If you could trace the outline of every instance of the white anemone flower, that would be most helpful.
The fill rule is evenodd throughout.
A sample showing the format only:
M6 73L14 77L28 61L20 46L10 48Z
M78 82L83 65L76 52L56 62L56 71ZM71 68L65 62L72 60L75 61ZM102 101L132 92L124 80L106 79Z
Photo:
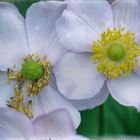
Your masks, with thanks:
M55 78L53 74L52 69L59 59L59 57L64 53L64 49L61 46L56 36L55 23L62 13L66 6L65 2L53 1L50 2L39 2L32 5L29 9L28 9L25 20L21 15L15 6L11 4L7 3L0 3L0 71L0 107L10 107L20 112L24 112L29 118L35 117L45 112L47 113L55 109L64 108L68 110L72 117L73 122L75 127L77 128L80 122L80 114L75 107L60 94L55 84Z
M139 78L140 70L140 51L139 47L140 39L140 0L118 0L114 1L111 5L105 0L66 0L68 6L64 11L62 15L56 24L56 28L60 41L65 48L71 52L66 53L55 67L54 70L57 81L57 85L60 92L67 98L73 101L74 104L77 108L82 109L92 108L103 103L107 98L110 92L113 98L123 105L128 106L132 106L136 107L139 112L140 108L140 76Z
M55 110L47 114L42 114L44 115L39 116L32 121L28 121L30 120L23 114L19 112L14 111L10 109L2 108L0 108L0 140L87 140L89 139L78 135L77 136L71 118L71 117L67 111L63 109L61 109Z

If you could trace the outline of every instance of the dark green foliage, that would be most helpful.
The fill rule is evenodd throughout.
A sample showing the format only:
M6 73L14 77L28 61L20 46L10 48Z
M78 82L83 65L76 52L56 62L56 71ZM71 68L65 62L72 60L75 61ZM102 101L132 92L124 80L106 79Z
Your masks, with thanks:
M39 1L40 0L17 0L19 1L15 1L14 3L17 7L22 15L25 17L26 13L26 11L30 6L32 4Z
M140 113L137 113L136 109L131 107L125 107L121 105L110 97L109 97L105 104L104 105L104 136L117 136L124 135L139 136L140 134ZM82 122L78 130L78 133L83 134L87 136L98 136L99 132L99 107L96 108L92 110L89 110L81 112L82 120Z

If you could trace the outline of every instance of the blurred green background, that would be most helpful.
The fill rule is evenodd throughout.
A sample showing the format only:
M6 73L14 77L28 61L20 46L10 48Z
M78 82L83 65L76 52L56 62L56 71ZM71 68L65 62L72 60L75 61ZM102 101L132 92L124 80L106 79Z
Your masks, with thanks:
M96 108L92 110L82 111L81 114L82 121L80 126L78 129L78 133L89 137L97 137L102 135L103 136L140 136L140 113L137 113L135 109L136 108L131 108L125 107L119 104L110 97L108 99L103 106L99 107ZM0 1L4 2L7 1L12 3L16 5L23 16L25 16L27 8L33 3L34 3L40 0L0 0ZM107 0L110 2L113 0ZM100 111L102 108L102 114Z

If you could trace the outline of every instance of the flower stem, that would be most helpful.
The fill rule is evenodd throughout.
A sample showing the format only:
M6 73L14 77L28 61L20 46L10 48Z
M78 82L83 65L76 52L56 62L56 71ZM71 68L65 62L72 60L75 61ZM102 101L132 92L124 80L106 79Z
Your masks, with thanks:
M103 136L104 134L104 106L102 105L100 106L99 107L99 136Z

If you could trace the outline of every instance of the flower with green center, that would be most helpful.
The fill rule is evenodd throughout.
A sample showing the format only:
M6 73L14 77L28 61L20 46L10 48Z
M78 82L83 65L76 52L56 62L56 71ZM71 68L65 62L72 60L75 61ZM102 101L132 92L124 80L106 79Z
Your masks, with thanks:
M64 108L69 112L73 122L75 128L79 126L80 120L80 114L75 107L73 107L69 101L62 96L60 94L56 86L53 70L54 65L56 65L59 59L64 52L64 50L61 45L57 37L55 27L55 23L62 13L66 7L66 5L64 2L54 1L47 2L39 2L32 5L27 11L25 19L24 19L15 6L9 3L0 3L0 102L0 107L4 107L11 108L17 111L26 114L31 120L35 117L44 113L47 113L56 109Z
M62 15L56 24L56 28L60 41L65 48L69 50L61 59L55 67L54 70L56 76L57 84L58 88L63 95L68 98L72 100L74 105L81 110L95 107L105 102L109 94L109 93L121 104L127 106L133 106L140 110L140 76L139 78L140 70L140 4L139 0L116 0L110 5L107 0L80 0L76 2L72 0L67 0L67 9L65 9Z
M140 49L136 41L134 33L126 32L125 33L124 28L118 28L118 30L117 31L115 27L114 30L112 30L108 29L107 32L102 33L101 38L102 39L95 42L93 42L92 47L93 56L92 54L93 62L98 63L97 66L97 70L105 75L109 78L116 79L114 78L118 78L129 75L131 72L133 70L137 68L137 64L138 60L137 58L140 54Z

